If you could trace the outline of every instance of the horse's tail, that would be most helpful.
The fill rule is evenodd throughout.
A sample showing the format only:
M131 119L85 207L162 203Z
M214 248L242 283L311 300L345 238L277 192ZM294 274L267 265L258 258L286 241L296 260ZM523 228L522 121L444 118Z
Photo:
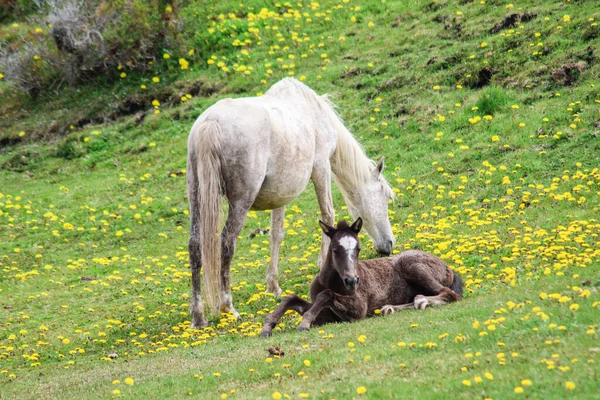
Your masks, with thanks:
M464 284L462 279L460 275L455 271L453 271L453 281L450 287L450 289L461 296L462 296L463 292Z
M223 181L221 169L221 145L220 141L221 129L217 121L204 121L196 127L196 137L195 148L197 160L198 186L198 198L200 221L201 252L205 298L213 315L218 315L219 296L221 273L221 236L219 231L221 223L221 196L223 192Z

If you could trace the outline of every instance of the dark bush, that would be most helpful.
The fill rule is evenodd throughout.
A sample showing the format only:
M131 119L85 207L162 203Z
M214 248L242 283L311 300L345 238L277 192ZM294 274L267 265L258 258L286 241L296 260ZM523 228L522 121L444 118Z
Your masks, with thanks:
M34 95L59 86L63 82L73 85L93 79L100 75L111 77L124 71L146 70L165 48L176 52L181 45L178 33L182 31L182 24L177 17L177 4L170 5L162 0L114 0L109 2L98 0L35 0L41 16L33 19L37 25L48 27L48 32L34 38L22 37L20 46L0 46L0 66L9 82L19 89Z

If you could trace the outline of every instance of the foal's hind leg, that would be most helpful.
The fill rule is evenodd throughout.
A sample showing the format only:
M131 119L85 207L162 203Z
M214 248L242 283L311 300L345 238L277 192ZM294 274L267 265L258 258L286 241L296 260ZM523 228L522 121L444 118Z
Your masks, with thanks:
M415 307L413 302L409 303L400 305L386 305L382 307L381 308L381 314L386 315L403 310L409 309L413 309Z
M273 329L277 324L283 315L289 310L297 311L299 314L303 315L311 308L312 304L309 302L302 299L295 294L291 294L282 299L280 304L265 320L260 336L262 337L266 337L270 336Z
M434 296L417 295L414 300L414 308L421 310L423 310L427 307L442 305L454 302L460 300L461 296L457 294L450 289L445 287L443 287L438 295Z
M285 206L271 211L271 218L270 241L271 258L268 270L266 275L267 285L267 292L271 292L276 296L280 296L282 291L278 283L278 269L279 249L284 237L284 218Z
M230 268L231 260L235 251L236 243L240 232L243 226L247 213L251 207L245 205L241 202L236 202L230 204L227 220L222 233L221 276L220 312L233 313L237 319L239 314L234 308L232 300L230 278Z
M406 283L413 292L430 293L436 294L433 296L426 296L422 294L417 295L412 303L397 305L387 305L382 307L381 311L384 315L403 310L413 308L422 310L429 306L441 305L457 301L461 296L442 284L434 275L430 266L420 262L414 262L401 265L400 269L402 276Z
M427 307L442 305L454 302L460 299L461 297L448 288L443 287L440 294L433 296L416 295L413 302L400 305L386 305L381 308L381 314L386 315L399 311L409 309L413 309L423 310Z

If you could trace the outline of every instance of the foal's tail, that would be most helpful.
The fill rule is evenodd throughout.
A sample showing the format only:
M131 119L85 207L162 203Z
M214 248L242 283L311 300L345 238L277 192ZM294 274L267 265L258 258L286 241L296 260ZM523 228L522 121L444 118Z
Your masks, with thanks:
M462 279L459 274L455 271L453 271L453 282L450 287L451 290L458 294L462 296L464 284Z
M204 121L196 127L196 135L195 150L197 159L198 185L198 198L200 221L200 230L201 252L205 298L213 315L218 315L219 296L221 273L221 236L219 231L221 223L221 196L223 192L223 181L221 169L221 146L220 141L221 129L217 121Z

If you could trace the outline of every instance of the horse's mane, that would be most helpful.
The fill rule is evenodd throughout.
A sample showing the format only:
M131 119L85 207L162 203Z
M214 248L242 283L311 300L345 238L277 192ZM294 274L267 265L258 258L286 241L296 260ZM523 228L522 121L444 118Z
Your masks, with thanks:
M343 125L343 121L337 112L335 104L330 100L327 94L319 96L310 88L294 78L284 78L269 89L266 94L280 97L289 96L289 91L293 91L302 95L315 115L321 114L328 120L337 133L337 141L332 160L332 169L335 179L347 200L347 190L353 187L359 187L369 180L369 176L375 168L375 163L368 158L364 150L347 128ZM379 178L385 188L387 197L394 198L394 193L384 176L380 174Z

